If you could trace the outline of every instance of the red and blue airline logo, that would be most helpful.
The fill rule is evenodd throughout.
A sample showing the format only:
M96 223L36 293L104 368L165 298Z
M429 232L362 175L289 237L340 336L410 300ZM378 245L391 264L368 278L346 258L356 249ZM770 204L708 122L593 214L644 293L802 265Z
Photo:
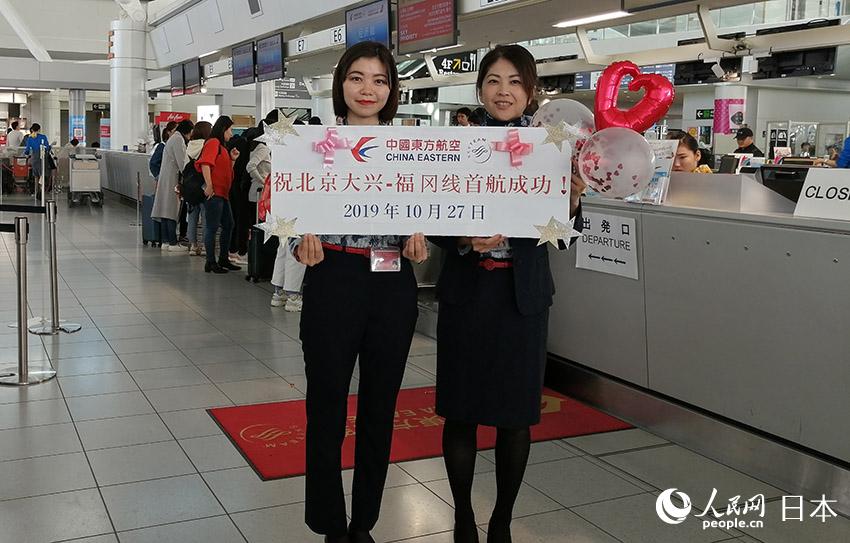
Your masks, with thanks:
M377 145L365 146L369 141L376 139L373 137L361 137L357 143L351 150L353 157L359 162L367 162L367 160L371 158L367 153L369 151L374 148L379 147Z

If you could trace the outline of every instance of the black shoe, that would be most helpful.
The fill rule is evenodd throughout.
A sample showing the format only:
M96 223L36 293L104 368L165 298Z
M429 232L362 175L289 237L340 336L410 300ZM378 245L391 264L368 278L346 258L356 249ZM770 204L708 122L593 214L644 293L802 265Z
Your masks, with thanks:
M454 543L479 543L479 535L477 527L473 521L471 522L459 523L455 522L454 533Z
M330 536L326 535L324 539L325 543L350 543L351 540L349 539L348 535L340 536Z
M352 543L376 543L368 531L349 531L349 541Z
M206 262L204 270L206 273L210 273L210 272L218 274L223 274L228 272L228 270L216 263Z
M242 268L228 261L219 261L218 266L219 266L228 270L237 271L241 270Z
M510 522L495 521L491 520L488 526L487 537L487 543L512 543L510 526Z

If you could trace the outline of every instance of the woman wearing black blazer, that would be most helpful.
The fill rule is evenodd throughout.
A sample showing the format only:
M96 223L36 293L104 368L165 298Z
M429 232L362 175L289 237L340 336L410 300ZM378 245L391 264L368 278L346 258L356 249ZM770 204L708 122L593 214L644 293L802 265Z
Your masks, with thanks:
M513 508L524 474L530 448L530 426L538 423L546 357L548 314L554 292L547 246L538 246L536 239L510 239L498 235L490 238L439 238L432 240L444 249L446 254L438 285L439 308L437 352L437 412L446 419L443 436L443 452L455 505L455 543L478 542L478 535L471 502L478 425L497 426L496 462L497 500L488 527L487 543L511 542L510 525ZM522 115L534 95L537 79L535 59L527 50L517 45L497 46L485 56L481 63L477 81L479 97L487 113L484 126L529 126L530 118ZM579 198L585 184L574 174L571 188L570 211L578 230L581 225Z

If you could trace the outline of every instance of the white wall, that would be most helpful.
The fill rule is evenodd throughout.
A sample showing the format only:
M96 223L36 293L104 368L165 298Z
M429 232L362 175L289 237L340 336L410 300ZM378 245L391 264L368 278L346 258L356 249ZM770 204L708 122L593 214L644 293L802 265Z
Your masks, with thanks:
M838 123L847 122L850 118L850 92L807 91L771 89L759 88L758 93L758 105L754 129L757 145L766 151L766 140L761 133L766 130L766 126L769 121L808 121Z

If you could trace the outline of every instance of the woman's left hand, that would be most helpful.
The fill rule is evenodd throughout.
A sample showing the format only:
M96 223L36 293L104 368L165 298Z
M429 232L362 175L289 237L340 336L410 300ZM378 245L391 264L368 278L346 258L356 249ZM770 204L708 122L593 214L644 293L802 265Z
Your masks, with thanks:
M231 149L230 154L232 160L235 161L239 158L240 154L239 150L238 149L234 147L235 148Z
M416 263L421 263L428 259L428 252L424 234L422 233L417 233L407 239L403 251L403 256Z

